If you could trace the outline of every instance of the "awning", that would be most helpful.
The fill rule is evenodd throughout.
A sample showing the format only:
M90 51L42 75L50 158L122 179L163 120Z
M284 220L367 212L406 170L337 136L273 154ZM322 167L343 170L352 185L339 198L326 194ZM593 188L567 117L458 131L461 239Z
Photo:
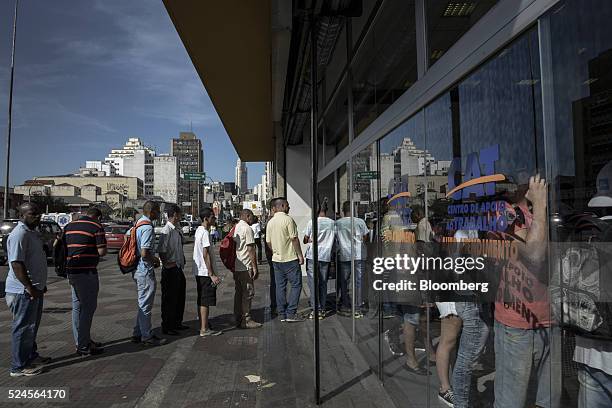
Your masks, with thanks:
M164 0L164 4L177 31L193 63L238 154L242 161L273 161L274 148L272 124L270 57L271 51L270 0L245 1L233 0Z

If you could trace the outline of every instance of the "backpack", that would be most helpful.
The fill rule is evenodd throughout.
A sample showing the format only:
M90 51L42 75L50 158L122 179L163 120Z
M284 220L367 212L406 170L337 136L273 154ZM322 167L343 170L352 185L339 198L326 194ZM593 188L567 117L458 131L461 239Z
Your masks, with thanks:
M67 278L66 265L67 267L67 248L65 238L65 234L63 231L60 236L55 240L53 248L53 259L55 271L58 277Z
M235 230L235 225L223 239L220 244L219 255L222 262L227 269L233 272L235 271L236 251L236 246L235 242L233 238Z
M136 232L139 227L145 225L152 225L150 221L143 221L138 223L130 230L130 234L126 238L118 254L118 258L117 258L120 271L124 274L135 272L140 258L140 254L138 253Z
M611 246L612 226L603 223L599 220L593 220L592 228L596 231L592 241L586 242L574 242L560 243L552 271L551 294L551 303L553 315L562 327L577 334L587 337L605 340L612 340L612 250Z

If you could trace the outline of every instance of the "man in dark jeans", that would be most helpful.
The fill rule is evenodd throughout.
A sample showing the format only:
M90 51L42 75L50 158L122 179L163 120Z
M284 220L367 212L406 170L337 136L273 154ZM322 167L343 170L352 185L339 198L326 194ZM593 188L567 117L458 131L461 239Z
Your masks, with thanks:
M275 210L274 216L267 224L266 242L273 253L272 259L274 267L278 313L284 322L300 322L305 320L297 315L297 310L302 286L300 266L304 264L304 258L302 254L295 221L288 215L289 205L286 199L281 197L272 200L271 205ZM287 282L291 285L289 297L287 301Z
M185 258L183 250L183 239L179 229L182 212L180 207L174 203L165 207L168 220L160 235L157 249L162 265L162 277L161 281L162 295L161 311L162 323L162 330L164 334L175 335L179 335L178 331L189 328L182 324L185 305L186 282L183 270L185 263Z
M269 292L270 302L271 316L277 316L276 290L275 275L273 261L272 262L273 253L269 246L270 245L265 245L265 251L266 257L269 267L270 277L270 281ZM275 211L274 207L270 208L271 215L273 218ZM267 230L265 230L263 234L267 235Z

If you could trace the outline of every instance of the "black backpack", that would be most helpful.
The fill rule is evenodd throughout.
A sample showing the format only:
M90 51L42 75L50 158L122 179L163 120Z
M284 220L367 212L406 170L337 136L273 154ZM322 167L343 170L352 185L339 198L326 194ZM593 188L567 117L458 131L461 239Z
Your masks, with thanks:
M67 278L66 266L67 264L67 247L65 239L65 234L63 231L60 236L55 240L53 248L53 259L55 271L58 277Z
M583 221L580 229L590 228L591 234L588 241L578 241L576 236L571 237L574 241L564 242L556 244L550 289L552 313L561 327L580 335L587 337L604 340L612 340L612 223L593 218L589 220L590 226Z

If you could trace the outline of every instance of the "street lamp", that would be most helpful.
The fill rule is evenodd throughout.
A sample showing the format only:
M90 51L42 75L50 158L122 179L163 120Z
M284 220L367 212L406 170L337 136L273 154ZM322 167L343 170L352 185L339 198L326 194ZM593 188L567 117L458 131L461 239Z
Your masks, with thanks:
M19 0L15 0L15 6L13 28L12 48L11 55L11 70L9 90L8 113L7 145L6 158L5 186L4 197L4 202L3 217L5 220L8 216L9 192L9 182L10 160L11 135L12 131L12 104L13 94L14 78L15 56L16 34L17 25L18 7Z

